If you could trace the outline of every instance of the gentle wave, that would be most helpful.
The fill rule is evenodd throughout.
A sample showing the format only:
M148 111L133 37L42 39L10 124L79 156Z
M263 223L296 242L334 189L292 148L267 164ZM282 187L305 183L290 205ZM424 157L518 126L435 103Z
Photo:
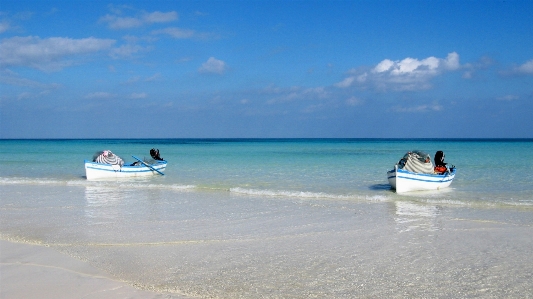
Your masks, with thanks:
M28 178L22 177L10 178L0 177L0 184L7 185L44 185L69 186L92 187L113 187L117 188L162 189L166 189L182 191L192 190L197 188L197 185L161 184L143 183L147 181L139 180L130 180L126 181L114 180L86 181L88 180L64 180L40 178Z
M435 198L430 199L424 199L419 201L429 204L437 204L450 206L465 207L501 207L521 207L528 208L533 207L533 200L520 200L516 201L508 200L496 200L492 201L480 200L468 200L470 201L463 200L444 198L439 199Z
M12 178L8 178L0 177L0 184L9 185L25 184L36 185L54 184L57 185L61 184L63 185L67 182L65 181L56 181L58 180L40 178L38 179L20 177Z
M353 198L353 196L340 195L336 195L319 192L295 191L275 190L253 189L247 189L239 187L230 188L230 192L239 194L254 195L276 197L289 197L308 198L312 199L317 198L325 198L342 199L346 199Z
M333 194L321 192L297 191L280 190L258 189L250 189L238 187L233 188L229 188L231 193L246 195L251 195L273 197L287 197L291 198L312 199L319 199L352 200L365 200L369 201L382 202L390 200L390 197L383 195L375 195L371 196L360 194L362 195L357 195L353 194L349 195Z
M400 200L408 200L422 203L461 207L506 207L529 208L533 207L533 200L528 198L522 199L517 199L491 198L491 200L485 200L481 197L461 200L457 198L451 198L445 195L455 191L453 188L445 189L437 191L428 191L414 192L400 196L393 192L374 194L363 193L357 194L335 194L323 192L318 192L291 190L258 189L237 187L230 188L222 187L210 187L199 185L177 184L155 184L152 180L140 178L125 180L105 180L89 181L82 179L66 179L18 177L0 177L0 185L12 185L65 186L98 188L141 189L155 189L168 190L180 192L193 192L212 191L229 192L235 194L269 197L281 197L305 199L353 200L371 202L388 202Z

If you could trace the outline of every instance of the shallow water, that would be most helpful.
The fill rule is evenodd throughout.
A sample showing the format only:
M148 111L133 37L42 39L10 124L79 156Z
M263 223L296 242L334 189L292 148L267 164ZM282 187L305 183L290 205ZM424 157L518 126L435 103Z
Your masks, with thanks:
M340 298L369 297L390 298L434 297L531 298L533 261L533 192L530 163L518 163L509 157L521 156L522 161L533 161L530 141L334 140L63 140L59 141L0 141L2 152L0 174L0 237L7 240L43 244L88 262L137 287L197 298ZM396 195L387 185L385 172L407 151L416 148L431 152L444 150L447 162L458 166L457 178L447 190ZM128 154L141 155L156 146L170 163L165 176L138 179L86 181L82 162L98 150L109 149L129 161Z

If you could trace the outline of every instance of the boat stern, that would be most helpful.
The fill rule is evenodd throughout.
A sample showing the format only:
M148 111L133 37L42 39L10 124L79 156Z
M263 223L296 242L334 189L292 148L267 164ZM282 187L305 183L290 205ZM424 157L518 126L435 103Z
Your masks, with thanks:
M395 165L395 168L391 170L387 171L387 178L389 183L393 189L396 189L396 181L397 169L397 165Z

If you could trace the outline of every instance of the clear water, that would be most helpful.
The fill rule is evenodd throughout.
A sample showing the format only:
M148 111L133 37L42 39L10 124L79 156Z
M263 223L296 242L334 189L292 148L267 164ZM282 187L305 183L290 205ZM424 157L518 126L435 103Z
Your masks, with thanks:
M533 140L400 140L318 139L272 140L159 139L155 140L0 140L0 237L6 240L44 244L88 262L131 284L176 296L203 298L275 298L434 297L446 298L469 297L532 297L533 243ZM456 165L458 172L450 188L436 192L416 192L398 196L387 184L386 174L407 150L423 149L432 155L439 149L446 153L446 162ZM133 162L131 155L147 157L154 146L169 163L164 176L136 179L89 181L85 180L83 162L99 150L109 149L127 161Z

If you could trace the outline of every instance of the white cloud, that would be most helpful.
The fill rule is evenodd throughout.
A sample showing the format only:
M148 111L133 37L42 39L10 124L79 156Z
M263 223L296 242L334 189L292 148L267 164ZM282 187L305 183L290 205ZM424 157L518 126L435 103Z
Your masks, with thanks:
M124 29L131 28L140 27L144 24L143 23L140 19L131 17L120 17L112 15L107 15L101 18L100 17L100 22L108 23L109 28L114 29Z
M182 39L191 38L195 36L195 31L193 30L184 29L173 27L157 30L152 31L152 34L156 35L161 34L165 34L169 35L174 38L178 39Z
M92 92L94 93L90 93L85 96L86 99L109 99L114 97L114 95L108 92Z
M119 95L107 92L93 92L88 94L83 98L88 99L95 99L100 100L115 99L119 97ZM148 94L143 92L141 93L135 93L135 92L128 95L125 95L124 98L135 99L143 99L148 97Z
M32 93L28 92L24 92L20 93L17 97L17 100L22 100L34 98L36 96Z
M453 53L449 53L446 59L442 61L443 63L444 68L448 69L449 70L456 70L460 68L459 55L455 52L451 52Z
M351 106L356 106L364 104L362 103L364 102L360 99L354 96L353 96L346 100L346 105Z
M3 22L0 22L0 33L3 33L10 29L10 25L9 22L5 21L1 21Z
M207 73L222 74L226 71L227 67L226 63L213 57L211 57L204 63L203 63L199 70L200 73Z
M134 77L130 77L129 79L122 83L123 84L135 84L141 80L141 77L139 76L132 76Z
M418 113L431 112L440 111L444 108L440 105L435 103L433 104L428 104L411 107L397 107L393 108L394 111L404 113Z
M351 86L355 79L356 79L355 76L351 76L344 79L344 80L335 84L335 86L342 88L345 88Z
M0 44L0 66L25 66L47 71L58 70L75 63L66 59L70 57L82 54L87 54L109 49L115 42L115 40L109 39L100 39L92 37L80 39L76 39L57 37L42 39L36 36L30 36L26 37L15 37L3 39Z
M324 87L308 88L303 88L296 86L291 87L287 88L281 88L270 86L265 89L263 93L273 95L266 103L269 104L273 104L289 102L299 100L321 100L330 98L330 94Z
M521 65L516 68L515 67L515 71L518 73L527 74L533 74L533 59L532 59Z
M134 44L141 42L153 42L157 40L158 39L153 37L147 36L142 36L142 37L130 35L126 35L121 38L127 42L127 43Z
M300 112L308 114L314 113L318 111L319 111L323 110L325 106L323 103L318 103L320 104L313 104L306 107Z
M533 59L531 59L520 65L509 68L505 70L502 70L498 73L503 76L516 76L529 75L533 75Z
M162 77L161 73L155 73L155 74L149 77L133 76L120 84L129 85L137 84L142 81L143 82L151 82L158 81L162 79Z
M193 57L183 57L175 61L178 63L185 63L190 61L193 60Z
M161 79L162 77L161 73L157 73L151 76L146 78L144 81L148 82L157 81Z
M44 91L36 92L37 93L29 92L22 92L15 98L18 100L37 99L49 94L50 92L50 90L42 90Z
M174 11L164 13L164 12L155 11L151 13L144 12L139 15L134 17L126 16L122 16L115 14L108 14L100 18L100 22L107 23L110 29L124 29L135 28L156 23L163 23L170 22L174 21L178 19L178 14Z
M489 66L493 64L493 60L489 57L485 56L478 61L473 63L467 63L459 66L461 70L464 70L462 77L462 78L466 79L470 79L474 78L479 70L483 70L488 68Z
M497 100L502 101L511 101L518 100L519 98L519 96L513 95L505 95L507 96L498 97Z
M147 23L160 23L171 22L178 19L178 14L174 11L169 12L165 13L157 11L154 12L146 14L143 16L143 20Z
M111 50L109 55L113 58L115 59L126 58L130 58L134 56L134 54L136 54L140 52L146 52L151 50L151 47L144 47L139 45L131 44L125 44Z
M387 71L393 67L395 63L392 61L388 59L385 59L376 66L373 71L376 72L382 72Z
M383 90L413 90L426 89L431 87L430 80L436 76L446 71L453 71L460 68L459 60L459 56L456 52L448 53L447 58L437 58L432 56L421 60L409 57L402 60L393 61L389 59L385 59L379 63L369 71L361 72L350 71L352 74L334 86L342 88L346 88L355 84L366 85Z
M464 72L462 76L462 78L467 79L471 79L473 76L473 71L469 70L468 70Z
M130 96L131 99L143 99L147 97L148 95L145 93L132 93Z
M4 70L0 70L0 83L5 84L16 86L20 86L30 88L34 88L38 89L47 90L57 89L62 86L56 83L47 84L36 81L21 77L19 74L7 69L2 69Z

